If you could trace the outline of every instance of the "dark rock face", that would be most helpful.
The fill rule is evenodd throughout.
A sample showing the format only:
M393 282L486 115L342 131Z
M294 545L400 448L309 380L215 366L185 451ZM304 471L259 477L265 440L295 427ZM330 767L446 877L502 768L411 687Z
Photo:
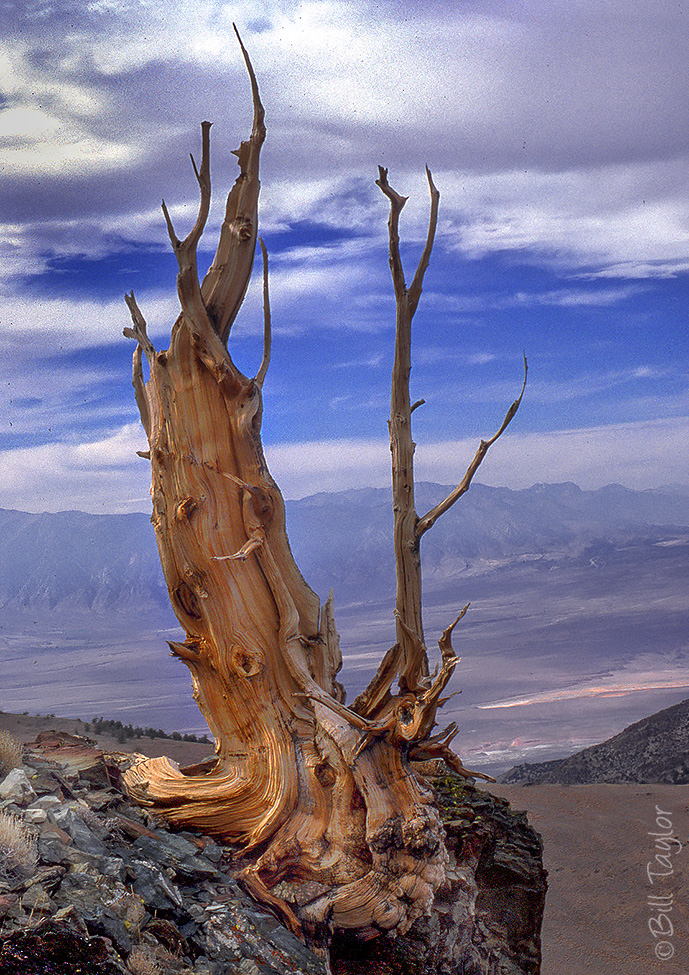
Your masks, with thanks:
M565 759L517 766L500 777L504 783L560 784L615 783L646 783L689 784L689 699L629 726L611 739L583 750Z
M25 837L34 838L37 855L24 873L0 871L0 974L5 975L192 975L325 975L326 964L240 888L235 877L244 865L235 853L207 837L180 831L173 833L127 799L118 788L117 758L93 749L90 761L82 740L77 769L68 744L63 765L32 751L24 767L33 792L0 802L0 811L12 816ZM540 969L540 931L546 888L540 840L521 813L513 813L504 801L447 776L433 779L446 830L449 855L448 886L438 893L433 912L396 940L381 938L363 943L352 937L337 936L331 948L330 962L333 974L468 975L537 975Z

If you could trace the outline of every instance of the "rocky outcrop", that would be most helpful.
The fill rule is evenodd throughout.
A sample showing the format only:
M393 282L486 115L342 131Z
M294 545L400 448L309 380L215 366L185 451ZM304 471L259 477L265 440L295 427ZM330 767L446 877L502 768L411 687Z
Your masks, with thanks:
M32 744L20 774L7 781L0 809L4 818L29 845L26 860L0 873L0 972L9 975L112 973L135 975L323 975L326 964L241 889L236 878L244 863L235 850L217 845L212 839L183 831L171 831L125 797L119 787L122 768L132 756L103 754L92 742L63 735L48 735ZM446 831L450 858L449 885L438 894L431 916L419 920L405 936L362 942L338 936L329 952L333 975L383 973L493 975L529 975L540 972L540 931L546 888L540 839L521 813L512 812L506 802L448 775L432 779Z
M689 784L689 699L628 726L617 735L600 744L589 747L565 759L517 766L505 773L499 780L504 783L517 784L666 783L676 785Z
M408 933L394 940L382 938L363 943L341 936L333 943L332 966L334 975L363 975L393 973L404 975L537 975L540 971L540 933L547 887L541 838L528 823L525 813L512 811L507 801L465 783L453 776L435 778L434 785L446 831L450 865L448 871L449 886L437 894L431 915L416 922Z

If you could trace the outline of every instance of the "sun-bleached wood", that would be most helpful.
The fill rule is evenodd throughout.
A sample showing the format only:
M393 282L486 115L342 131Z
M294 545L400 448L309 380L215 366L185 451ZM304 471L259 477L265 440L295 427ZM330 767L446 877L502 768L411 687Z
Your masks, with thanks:
M267 285L267 252L261 241L264 273L264 355L254 379L239 372L226 345L249 282L257 241L260 151L265 137L264 112L252 66L242 45L252 90L254 116L251 136L237 151L240 173L230 193L214 262L200 283L195 256L210 207L210 123L203 122L201 166L192 161L200 192L199 213L187 238L179 239L165 204L163 210L178 267L178 291L181 307L167 350L156 352L133 294L126 297L133 324L124 334L136 340L132 384L150 449L154 529L172 605L187 637L169 648L191 671L195 698L216 740L214 761L184 770L166 758L145 760L126 773L129 794L178 825L202 829L254 856L242 877L249 889L313 944L326 943L333 929L356 929L362 938L406 929L428 909L445 877L446 854L442 825L430 792L413 762L442 757L457 774L471 775L448 746L458 731L454 722L440 734L432 734L442 694L457 664L450 638L466 607L440 637L440 667L430 676L422 628L419 539L454 498L419 520L413 504L413 450L409 382L411 325L433 246L439 195L428 172L432 203L428 238L410 289L406 288L399 252L398 216L405 200L391 189L381 168L378 184L391 201L390 256L398 313L390 424L397 572L396 641L367 688L349 708L337 677L342 661L331 595L323 606L301 576L287 542L284 501L267 468L261 444L262 389L270 359L270 316ZM298 893L290 904L273 889L284 880ZM517 402L494 441L516 412Z

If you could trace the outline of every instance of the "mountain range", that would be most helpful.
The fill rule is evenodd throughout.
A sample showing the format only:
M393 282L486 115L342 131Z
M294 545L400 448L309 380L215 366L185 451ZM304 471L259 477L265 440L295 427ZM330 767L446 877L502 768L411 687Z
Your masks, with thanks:
M650 529L689 529L689 493L680 488L636 492L615 484L590 492L568 483L553 485L540 484L520 491L476 485L424 538L423 559L426 581L443 580L483 563L557 553L578 556L592 546L605 547ZM34 514L0 508L0 605L53 608L63 605L98 610L124 608L131 605L167 607L167 593L159 565L153 530L146 514L94 515L76 511ZM314 589L325 596L332 586L338 600L379 599L394 592L391 501L387 489L364 488L336 493L325 493L286 503L288 531L297 563ZM416 487L416 506L420 514L437 504L452 488L423 482Z

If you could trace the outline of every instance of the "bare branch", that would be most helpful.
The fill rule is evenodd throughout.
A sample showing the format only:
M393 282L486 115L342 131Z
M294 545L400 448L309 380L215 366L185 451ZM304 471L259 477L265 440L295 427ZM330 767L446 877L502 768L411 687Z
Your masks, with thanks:
M312 660L314 675L317 683L341 703L345 704L346 694L345 688L335 678L342 666L342 656L339 639L334 617L334 593L331 589L327 598L320 611L319 641L322 653L314 653Z
M210 169L210 129L212 123L204 120L201 124L202 134L202 162L200 172L197 168L193 155L191 155L192 164L200 190L200 197L199 210L194 226L183 242L177 236L168 209L164 200L161 204L171 242L179 263L180 271L184 270L186 265L192 263L196 272L196 249L206 224L210 208L211 194Z
M410 414L414 412L416 409L425 404L426 400L422 398L416 401L411 405L410 410Z
M124 337L135 339L137 343L133 356L132 367L132 385L134 389L135 399L146 435L150 438L151 428L150 412L143 374L142 353L146 355L150 367L155 359L156 351L148 335L146 322L136 302L133 291L124 295L132 320L133 328L123 328Z
M395 609L395 616L398 624L407 638L408 644L411 648L411 652L407 656L404 670L400 677L400 688L403 694L407 689L415 692L418 688L419 675L424 673L424 664L427 660L427 651L421 636L409 627L399 612Z
M177 236L168 210L164 198L161 202L161 206L165 219L169 237L173 248L176 253L181 245L181 241Z
M137 345L133 354L132 373L132 385L134 389L135 399L139 412L142 424L147 437L150 437L151 429L151 425L150 414L143 375L142 358L142 350L141 345ZM149 460L151 452L147 452Z
M478 778L490 782L496 781L493 777L484 773L466 768L459 757L444 743L427 744L423 742L411 749L410 758L415 761L427 761L441 757L452 771L464 778Z
M261 529L256 529L252 534L238 551L232 555L211 556L213 561L245 561L251 553L261 547L265 542L265 532Z
M418 521L416 528L416 536L419 540L424 533L430 529L440 516L446 512L470 487L472 480L489 449L503 433L514 417L521 403L526 386L528 369L526 357L524 357L524 380L519 396L511 405L502 424L493 437L486 441L482 440L460 484L443 500Z
M143 315L139 308L133 292L125 293L124 298L131 315L133 325L133 329L125 328L122 333L127 337L135 339L150 361L155 357L156 351L150 339L147 334L147 326Z
M202 164L199 172L192 155L192 163L199 187L201 196L197 218L193 228L183 243L184 247L194 251L194 260L196 249L206 224L209 213L211 198L210 159L210 130L212 123L205 121L201 123L202 135Z
M190 158L198 184L202 183L201 182L201 178L193 154L190 153Z
M379 179L375 181L386 197L390 200L391 208L388 222L389 238L389 260L395 293L399 300L407 293L399 247L399 216L405 204L407 199L396 192L388 183L388 170L379 165Z
M415 533L417 518L414 500L414 443L412 439L409 382L411 367L411 338L413 310L406 287L399 246L399 214L407 200L389 186L386 169L379 167L379 178L376 183L390 202L390 213L388 221L389 243L389 259L396 301L396 324L389 427L392 464L392 494L394 517L393 535L397 584L396 588L397 640L401 647L400 689L415 688L419 680L429 672L425 650L419 654L417 640L423 645L423 631L421 609L421 579L420 558Z
M401 644L397 643L387 651L375 674L363 692L357 696L352 705L352 710L366 717L371 717L378 713L381 709L390 699L390 689L399 671L400 662L403 656Z
M443 660L448 656L454 656L451 643L451 637L455 627L461 621L468 611L471 603L467 603L463 608L458 616L443 632L439 641L439 646Z
M367 732L371 726L371 723L345 706L335 699L328 695L320 688L314 688L313 692L298 692L294 694L294 697L313 701L331 710L353 727L363 732Z
M432 175L427 166L426 171L431 197L431 208L427 238L416 272L408 293L408 297L411 315L415 312L421 296L424 276L428 267L436 233L438 211L440 194L433 182Z
M253 107L253 125L250 139L242 144L236 152L241 172L228 196L219 242L213 262L201 285L205 305L223 344L227 343L231 328L244 298L252 272L257 234L257 212L260 187L259 170L260 153L265 137L264 109L261 101L256 77L248 55L235 26L238 39L251 84Z
M256 76L247 51L243 43L236 24L232 24L242 53L250 80L254 113L252 136L255 135L265 137L264 110L260 97Z
M256 383L260 389L265 379L270 362L271 350L271 318L269 294L268 279L268 254L263 239L259 236L259 242L262 254L263 270L263 294L264 328L263 355L261 364L255 378Z

